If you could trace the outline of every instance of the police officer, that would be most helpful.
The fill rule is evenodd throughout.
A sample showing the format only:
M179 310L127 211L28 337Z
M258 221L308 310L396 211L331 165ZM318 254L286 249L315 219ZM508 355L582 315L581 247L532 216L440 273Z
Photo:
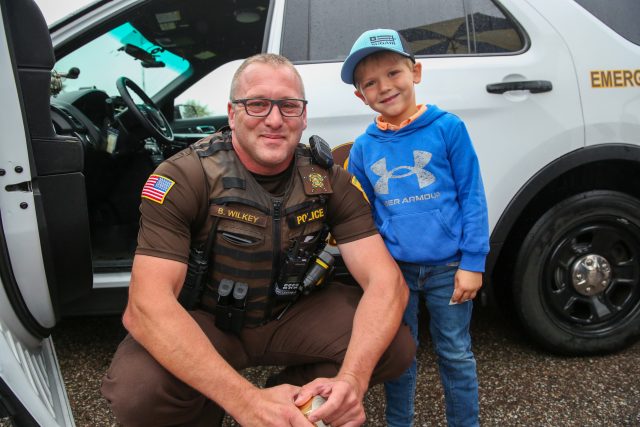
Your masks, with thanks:
M351 183L350 176L319 153L298 143L306 126L306 104L301 78L290 62L279 55L263 54L246 59L233 77L228 111L230 129L198 142L161 164L143 187L141 208L142 218L123 323L129 333L118 348L101 388L116 417L124 425L220 425L225 411L243 426L309 426L297 407L318 393L328 401L311 415L310 421L322 419L335 427L361 425L365 420L363 397L369 386L399 375L410 364L416 349L405 325L399 328L408 293L400 272L377 232L366 201ZM360 287L332 283L302 296L296 288L321 248L328 228L337 242L343 260ZM207 255L208 273L196 309L186 310L178 301L195 247ZM267 388L258 388L246 380L237 370L258 365L286 366Z

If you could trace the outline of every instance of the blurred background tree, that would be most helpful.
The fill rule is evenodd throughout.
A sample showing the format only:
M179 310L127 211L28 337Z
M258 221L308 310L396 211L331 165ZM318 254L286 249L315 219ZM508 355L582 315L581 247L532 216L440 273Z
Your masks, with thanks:
M185 104L193 107L195 111L195 117L199 117L208 116L212 115L207 105L205 105L195 100L189 100L185 102Z

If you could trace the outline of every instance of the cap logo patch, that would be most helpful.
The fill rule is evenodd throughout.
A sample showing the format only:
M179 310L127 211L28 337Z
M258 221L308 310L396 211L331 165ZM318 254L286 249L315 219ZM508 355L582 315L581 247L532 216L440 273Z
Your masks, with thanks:
M396 44L395 37L392 35L380 35L378 36L371 36L369 39L372 46L389 45L394 45Z
M160 175L152 174L148 179L143 187L141 197L156 202L156 203L163 204L165 198L168 193L176 182L170 179Z

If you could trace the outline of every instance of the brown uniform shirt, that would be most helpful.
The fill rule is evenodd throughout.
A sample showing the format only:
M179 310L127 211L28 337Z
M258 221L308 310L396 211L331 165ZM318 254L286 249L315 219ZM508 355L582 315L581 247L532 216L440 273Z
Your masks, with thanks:
M192 236L202 235L200 228L204 224L208 206L208 194L205 176L198 157L191 149L186 149L162 163L151 176L157 175L173 183L167 191L162 190L149 198L143 197L141 204L141 217L136 254L147 255L187 263ZM372 219L370 208L363 195L351 182L351 175L340 167L334 166L330 171L333 193L329 195L327 209L327 221L332 235L338 243L346 243L379 233Z

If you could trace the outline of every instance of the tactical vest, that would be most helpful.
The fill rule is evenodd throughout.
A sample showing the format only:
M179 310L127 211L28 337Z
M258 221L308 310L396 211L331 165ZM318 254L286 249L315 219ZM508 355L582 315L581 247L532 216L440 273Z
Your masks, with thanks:
M281 312L294 296L276 295L276 283L285 254L294 246L313 255L318 246L326 220L327 195L333 192L328 171L313 162L308 148L302 144L296 148L295 165L283 196L278 198L266 191L240 162L233 150L230 131L193 143L192 148L199 156L207 179L209 192L209 204L208 217L204 228L208 231L215 226L215 238L209 268L210 276L204 290L200 305L206 310L214 312L218 297L218 286L222 278L247 283L249 287L244 323L244 327L255 327L271 319Z

